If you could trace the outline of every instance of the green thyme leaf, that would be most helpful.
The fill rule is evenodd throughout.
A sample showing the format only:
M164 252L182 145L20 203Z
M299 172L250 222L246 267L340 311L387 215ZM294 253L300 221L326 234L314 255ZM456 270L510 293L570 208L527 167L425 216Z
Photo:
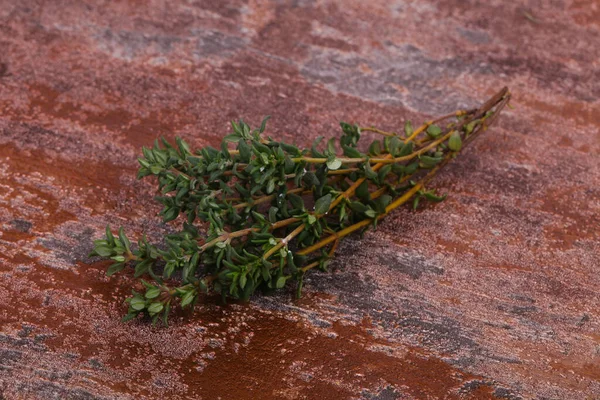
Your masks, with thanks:
M427 133L430 137L435 138L439 137L442 132L442 130L439 126L435 125L430 125L427 129Z
M448 147L453 151L460 151L462 146L462 141L459 132L455 132L451 134L451 135L448 142Z
M390 154L394 157L399 156L399 150L401 147L401 143L399 138L395 136L390 139L389 146L389 150Z
M381 154L381 142L378 140L374 140L369 147L369 154L372 155L377 155Z
M266 115L262 121L259 132L262 133L265 131L267 122L267 121L272 117L268 115L267 117Z
M146 304L145 300L139 297L135 297L131 299L130 304L131 308L137 311L143 310L145 308Z
M106 230L105 228L106 236L106 241L108 245L112 247L115 246L115 239L110 229L109 225L106 225Z
M402 145L402 147L398 155L398 157L403 157L408 155L412 153L413 151L414 146L414 142L411 141Z
M331 204L332 200L332 198L331 194L328 194L318 199L315 203L315 214L318 215L323 215L327 213Z
M147 290L145 294L145 298L148 299L153 299L159 296L160 294L160 288L154 287L154 288Z
M164 307L162 303L158 302L153 302L155 303L151 303L148 308L148 312L152 315L156 314L162 311Z
M342 161L337 158L332 158L334 159L328 160L326 164L329 170L336 170L340 168L342 164Z
M131 252L131 244L129 240L124 233L123 229L121 226L119 229L119 237L121 242L124 245L127 252Z
M407 137L413 134L413 129L412 124L410 120L405 121L404 130Z
M107 276L111 276L120 271L124 269L125 265L125 263L121 263L123 262L119 263L115 263L110 266L107 271Z
M195 292L193 291L188 291L182 298L181 303L181 307L185 307L191 303L194 300L195 296Z
M286 282L286 278L284 277L279 277L276 282L276 288L279 289L284 287Z

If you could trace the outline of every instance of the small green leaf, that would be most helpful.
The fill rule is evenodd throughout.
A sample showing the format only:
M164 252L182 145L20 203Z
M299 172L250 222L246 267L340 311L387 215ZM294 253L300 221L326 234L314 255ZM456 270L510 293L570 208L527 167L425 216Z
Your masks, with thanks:
M370 163L367 162L364 166L365 173L365 177L370 180L374 180L377 179L378 175L377 174L372 168L370 164Z
M192 302L194 300L195 296L195 292L192 290L190 291L188 291L182 298L181 302L181 306L182 308L186 306Z
M301 196L299 196L293 193L288 193L288 198L291 204L295 209L304 210L304 202Z
M241 136L242 136L243 132L239 125L234 121L231 121L231 124L233 129L235 133Z
M151 261L149 260L144 260L136 265L135 268L134 277L138 277L148 272L149 266Z
M328 194L318 199L315 203L315 214L319 215L323 215L327 213L331 204L332 200L332 198L331 194Z
M392 168L392 164L387 164L381 168L378 172L378 178L379 182L384 182L387 175L391 172Z
M442 131L440 127L436 125L430 125L427 129L427 133L430 137L435 138L436 138L440 135Z
M164 307L162 303L158 302L154 302L153 304L152 302L148 308L148 312L152 315L156 314L162 311Z
M373 219L374 218L378 215L377 214L374 210L369 208L364 213L366 216Z
M442 159L441 157L422 156L420 157L421 165L425 168L432 168L443 160Z
M413 152L414 142L410 141L412 142L405 143L402 147L398 155L399 157L403 157L408 155L412 153Z
M223 141L226 142L238 142L241 140L241 136L239 134L235 133L231 134L230 134L223 137Z
M124 232L122 227L120 227L119 230L119 236L120 240L123 244L128 252L131 252L131 244L129 240L126 236Z
M244 140L240 140L237 148L239 152L240 160L245 163L247 163L250 161L252 152L250 146Z
M342 145L342 148L345 156L353 158L362 158L363 156L356 148L345 145Z
M138 158L138 163L139 163L141 167L146 168L146 169L150 167L150 164L146 159L142 158Z
M377 155L381 154L381 144L379 140L374 140L369 147L369 151L368 149L370 155Z
M304 274L302 274L304 273L300 274L298 278L298 282L296 292L296 298L300 299L302 291Z
M462 147L462 141L459 133L457 132L453 132L455 133L452 133L449 139L448 146L452 151L460 151Z
M163 220L164 222L168 222L173 220L176 219L179 213L179 208L175 207L170 207L166 209L165 208L163 215Z
M293 271L293 273L297 271L297 266L296 266L293 254L291 251L287 251L286 254L288 268L289 268L292 273Z
M137 313L127 313L121 320L121 322L125 322L129 321L133 319L137 316Z
M346 210L346 205L344 204L342 204L340 208L339 215L339 220L340 222L344 221L347 215Z
M130 304L131 308L137 311L143 310L144 309L146 304L145 300L139 297L135 297L131 299Z
M241 289L245 289L244 288L247 282L247 278L246 274L242 274L239 279L239 284Z
M323 138L323 136L319 136L314 140L312 145L311 148L311 155L314 157L320 158L324 158L326 156L318 150L317 147L322 140Z
M319 186L320 182L316 175L311 171L308 172L303 175L303 180L306 186L306 188L310 189L314 186Z
M187 155L191 155L191 152L189 146L182 138L178 137L176 137L176 141L179 148L180 152L183 157L186 157Z
M375 200L377 210L383 213L385 212L385 208L391 203L392 199L393 198L389 195L385 194Z
M369 189L369 185L367 181L363 181L358 187L355 192L358 198L363 201L365 202L369 201L371 197L370 194Z
M95 246L94 250L99 256L106 257L110 257L113 253L113 249L105 245Z
M261 214L253 210L251 213L256 222L260 223L264 223L267 222L266 218Z
M476 126L480 121L478 120L474 120L467 124L464 129L465 129L466 134L469 135L473 131Z
M271 117L272 116L268 115L267 116L266 115L262 121L261 126L259 132L262 133L265 131L267 122Z
M168 279L169 278L170 278L173 273L175 269L176 265L175 263L171 261L172 262L168 262L165 267L163 273L163 277Z
M286 282L286 278L282 276L283 277L279 277L276 282L276 288L279 289L280 289L284 287Z
M395 136L390 139L389 146L389 153L394 157L398 156L398 152L401 147L401 143L398 137Z
M164 310L163 317L163 322L166 327L168 327L168 317L170 310L170 303L167 303Z
M406 165L405 170L406 171L404 171L406 175L411 175L417 171L419 164L419 162L417 161L413 162L413 163Z
M423 193L423 196L427 199L431 201L438 202L440 202L446 199L447 195L439 196L435 195L433 191L431 191Z
M106 276L111 276L117 272L118 272L124 269L125 265L124 263L113 263L108 269L106 274L108 275Z
M141 282L144 286L145 287L147 288L145 289L150 289L154 288L154 285L153 285L142 279Z
M329 170L336 170L340 168L342 164L342 161L337 158L333 158L333 159L328 160L326 164Z
M274 191L275 187L275 179L273 178L271 179L270 179L267 185L266 192L267 194L271 194Z
M290 155L296 157L296 156L300 156L302 153L298 147L294 145L291 145L286 143L280 142L279 144L282 149Z
M416 210L418 207L420 199L420 196L418 195L414 198L413 203L413 210Z
M410 120L405 121L404 130L407 137L413 134L413 129L412 124Z
M153 288L148 290L147 290L145 294L145 298L149 299L153 299L159 296L161 292L160 288L156 287Z
M107 225L105 230L106 232L107 243L111 246L114 246L115 244L115 239L110 229L109 225Z
M364 213L369 209L365 205L359 202L354 201L349 204L350 209L355 212L360 213Z
M348 124L349 123L344 122L340 122L340 126L341 126L343 132L348 135L355 135L357 132L356 126Z
M326 154L329 156L334 156L336 152L335 145L335 138L332 138L328 140L327 145L327 149Z

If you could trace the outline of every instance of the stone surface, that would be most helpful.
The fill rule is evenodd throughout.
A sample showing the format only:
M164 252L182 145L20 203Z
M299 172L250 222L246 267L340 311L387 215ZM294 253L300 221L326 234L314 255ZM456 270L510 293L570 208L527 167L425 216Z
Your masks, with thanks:
M600 398L600 59L600 4L593 0L519 1L242 1L97 2L83 1L40 2L0 0L0 399L219 399L343 399L501 398L586 399ZM353 236L341 246L330 274L316 273L307 278L305 298L295 301L290 291L224 307L211 298L195 314L177 313L170 328L154 328L142 323L120 324L131 275L107 279L104 265L86 259L91 239L101 236L106 223L157 238L170 228L159 223L151 184L135 181L136 155L158 136L181 136L196 146L218 143L232 119L244 118L256 125L267 114L273 115L269 128L271 136L306 145L315 136L336 134L339 119L394 130L406 119L418 121L479 103L505 84L512 89L514 110L505 110L497 123L432 182L449 199L416 212L400 209L361 239Z

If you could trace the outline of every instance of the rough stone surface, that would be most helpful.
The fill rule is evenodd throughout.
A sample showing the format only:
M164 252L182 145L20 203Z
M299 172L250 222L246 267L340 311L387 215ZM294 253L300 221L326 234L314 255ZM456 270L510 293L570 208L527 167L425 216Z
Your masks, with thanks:
M140 2L58 1L0 1L0 399L344 399L502 398L579 399L600 398L600 6L595 0L515 1L256 1L252 0ZM92 238L100 237L106 222L157 238L170 228L159 223L151 184L135 181L136 155L159 135L182 136L195 146L218 143L230 120L242 117L255 124L270 113L270 135L303 145L318 135L334 135L340 119L393 130L405 119L417 121L479 103L505 84L512 89L514 110L506 109L498 122L432 183L448 200L417 211L399 210L362 238L352 237L341 246L330 274L316 273L307 278L305 298L295 301L287 290L272 297L254 297L251 303L222 306L211 298L195 314L177 313L169 329L119 322L132 276L106 278L104 265L86 259Z

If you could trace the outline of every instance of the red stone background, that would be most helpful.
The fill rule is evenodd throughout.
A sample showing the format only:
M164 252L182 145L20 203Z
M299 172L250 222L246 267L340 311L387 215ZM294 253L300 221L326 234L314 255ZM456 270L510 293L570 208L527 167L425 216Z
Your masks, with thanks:
M437 1L298 0L294 1L62 1L0 0L0 399L370 399L483 398L600 399L600 4L597 0ZM223 306L210 298L195 314L177 313L168 329L140 323L119 323L132 277L105 278L105 265L85 258L106 223L157 238L169 228L159 223L152 185L135 180L136 156L159 135L182 136L195 146L217 145L232 119L243 118L256 125L268 113L271 136L304 145L317 135L337 135L339 119L395 130L407 119L419 121L461 108L475 106L506 84L513 91L513 110L506 109L495 125L440 174L431 184L449 199L418 211L399 210L362 238L351 237L339 249L331 273L313 273L305 286L305 297L297 302L289 290L272 297L254 297L251 303Z

